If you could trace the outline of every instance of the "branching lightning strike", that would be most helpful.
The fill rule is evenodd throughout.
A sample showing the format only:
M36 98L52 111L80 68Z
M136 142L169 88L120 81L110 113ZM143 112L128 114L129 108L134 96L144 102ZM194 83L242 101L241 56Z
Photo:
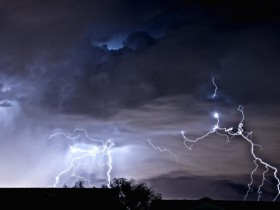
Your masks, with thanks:
M261 150L263 146L253 143L252 138L252 132L245 132L243 128L243 123L245 119L243 107L242 105L239 105L238 110L241 114L241 119L238 125L237 131L235 132L233 127L228 128L224 128L220 127L219 113L215 112L213 116L217 119L217 122L211 131L210 131L204 135L195 139L188 139L186 136L184 131L180 131L184 139L184 144L190 151L192 148L194 143L195 143L206 138L207 137L211 134L217 134L226 137L228 142L229 142L230 138L236 136L240 136L250 144L250 153L254 160L255 167L251 173L251 181L248 185L248 189L244 198L244 200L246 200L248 196L249 193L253 191L252 185L254 181L253 177L259 166L260 165L264 166L266 170L262 173L262 182L258 187L258 201L260 200L262 192L261 189L263 186L266 179L265 174L270 170L274 171L273 172L274 177L277 182L277 194L272 201L276 201L278 197L280 194L280 181L278 177L277 176L277 172L278 172L277 168L264 161L259 157L255 154L255 147L259 147ZM213 95L213 99L216 95L217 89L213 76L212 82L215 87L215 91Z
M78 174L77 169L82 163L85 158L96 158L97 154L102 154L107 157L107 161L104 163L96 162L100 166L105 166L108 168L106 173L107 179L107 187L110 187L111 174L112 168L112 163L111 148L115 145L111 140L103 141L105 140L94 139L90 137L85 129L75 128L72 134L66 134L62 132L58 132L50 136L49 139L52 139L60 135L64 136L67 140L72 142L78 139L79 137L84 136L86 140L90 141L90 144L86 144L86 148L80 148L77 144L69 145L69 151L75 156L71 160L69 167L62 171L56 176L56 180L53 187L57 187L60 182L62 176L69 174L66 180L70 178L70 177L74 177L78 179L83 180L87 182L89 186L93 187L94 185L91 184L90 180L85 177ZM96 146L99 142L100 146Z

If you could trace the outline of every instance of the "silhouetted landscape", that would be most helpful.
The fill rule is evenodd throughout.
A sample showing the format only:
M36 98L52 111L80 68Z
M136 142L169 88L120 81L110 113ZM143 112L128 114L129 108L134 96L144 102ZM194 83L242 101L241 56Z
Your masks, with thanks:
M2 188L0 191L1 195L1 199L5 204L7 200L22 200L26 202L31 202L35 201L44 202L54 202L63 203L67 206L71 206L71 202L78 203L83 206L89 203L94 204L95 208L93 209L127 209L126 206L122 205L118 197L118 191L113 189L93 188L85 188L83 189L75 188L9 188ZM154 209L188 210L203 209L223 210L232 209L257 209L280 210L280 202L272 202L243 201L232 201L212 200L208 198L203 198L199 200L158 200L152 202L149 209L153 210ZM142 209L140 208L134 208L137 209Z
M267 209L272 210L280 208L280 202L259 201L237 201L215 200L206 197L198 200L168 200L162 199L160 194L155 192L143 182L137 182L132 179L129 180L122 178L112 180L110 188L104 186L101 188L85 188L83 181L78 181L73 187L64 186L64 188L1 188L0 191L2 201L13 200L21 200L29 202L39 201L40 202L54 202L63 203L65 206L72 205L72 201L81 206L88 204L94 205L94 209L127 209L140 210L144 209L157 210L161 209L182 210L209 209L214 210L241 209Z

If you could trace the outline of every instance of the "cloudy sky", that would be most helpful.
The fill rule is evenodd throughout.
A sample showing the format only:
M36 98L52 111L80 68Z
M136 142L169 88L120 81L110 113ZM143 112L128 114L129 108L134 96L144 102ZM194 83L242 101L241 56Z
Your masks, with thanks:
M229 142L222 136L213 134L198 142L189 150L183 145L182 129L188 138L195 139L212 130L217 121L212 114L217 111L220 115L220 126L237 128L242 115L237 109L239 104L244 105L244 131L253 131L253 141L263 146L262 152L256 146L256 154L268 163L280 169L280 138L280 88L279 83L280 73L280 3L276 0L242 1L172 0L106 0L102 1L78 0L37 1L33 0L0 0L0 7L0 165L0 187L36 187L53 186L59 173L67 168L78 154L71 153L71 146L86 148L98 143L86 140L85 132L74 132L75 140L70 141L63 135L48 137L57 132L72 133L76 127L86 129L89 137L104 140L110 139L115 143L111 149L112 165L111 177L122 177L145 181L166 198L190 198L195 199L207 196L215 199L242 200L247 190L251 172L255 167L250 151L250 144L242 138L236 137ZM78 176L86 176L96 187L106 183L106 166L99 167L100 159L106 161L107 155L101 152L97 158L87 158L80 163L74 161ZM276 182L270 169L263 190L263 200L270 200L277 195ZM253 192L249 194L248 199L257 200L257 188L261 183L264 166L260 166L254 175ZM67 179L71 172L62 176L57 186L74 183L74 178ZM155 146L172 151L176 156L153 149L148 140ZM213 77L218 88L216 97L212 98L215 88L212 82Z

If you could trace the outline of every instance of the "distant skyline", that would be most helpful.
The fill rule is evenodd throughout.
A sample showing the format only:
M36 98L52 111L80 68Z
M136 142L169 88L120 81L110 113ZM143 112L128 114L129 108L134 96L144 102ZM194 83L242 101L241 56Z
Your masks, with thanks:
M57 132L71 135L75 128L86 129L88 137L105 141L110 139L114 144L110 149L112 169L110 173L111 178L122 177L145 181L166 198L181 199L209 197L213 199L243 200L250 182L250 173L255 168L248 143L237 136L228 141L222 136L212 134L202 141L197 142L190 151L185 145L181 130L189 139L195 139L212 130L216 123L215 112L219 113L220 126L237 128L242 116L237 110L239 105L243 105L245 114L244 129L249 132L253 130L253 142L262 145L262 150L256 151L257 155L280 170L279 140L280 128L280 88L279 84L280 52L280 3L275 0L245 1L169 0L108 0L100 1L80 0L34 1L6 0L0 2L0 130L1 136L0 159L0 187L42 187L53 186L59 173L68 168L74 158L82 153L77 148L95 153L97 147L86 139L85 133L78 131L75 139L70 141L62 135L48 138ZM107 183L108 167L102 166L109 159L105 150L94 159L86 158L80 163L75 162L76 174L87 178L97 187ZM263 189L262 199L271 201L277 193L276 183L270 170ZM248 200L258 200L257 188L262 181L261 176L265 168L260 167L256 173L253 192L248 196ZM56 186L71 185L77 180L64 174ZM167 151L163 152L154 149L150 143Z

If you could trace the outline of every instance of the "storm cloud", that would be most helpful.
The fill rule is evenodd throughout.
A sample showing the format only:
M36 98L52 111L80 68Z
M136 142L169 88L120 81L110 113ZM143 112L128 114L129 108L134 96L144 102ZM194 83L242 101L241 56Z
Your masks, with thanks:
M63 139L49 141L48 136L55 132L72 132L74 128L86 128L90 135L102 139L113 139L115 146L112 152L113 158L113 176L147 180L159 190L163 190L166 197L198 197L207 196L222 199L244 199L238 191L254 166L249 151L249 144L237 138L227 143L225 139L212 135L207 140L200 142L190 151L183 146L183 139L179 132L184 129L190 138L196 138L210 131L216 122L211 115L217 110L221 115L221 123L225 126L237 126L241 116L237 109L239 104L243 104L246 117L245 128L254 131L254 141L263 146L263 150L257 153L274 165L279 166L279 156L277 150L279 146L279 102L280 87L278 83L280 62L280 17L279 12L280 4L276 1L210 1L155 1L106 0L101 2L85 0L66 0L38 2L34 0L12 1L0 2L0 79L1 167L4 172L0 175L0 186L48 186L52 184L57 173L69 164L68 148ZM190 196L188 190L180 189L180 193L176 194L171 183L179 183L184 179L194 187L195 180L203 184L209 189L215 186L214 190L199 192L200 186ZM148 139L156 145L168 148L178 155L178 164L169 154L156 151L148 144ZM103 168L92 172L92 179L99 185L104 184ZM214 87L212 83L213 76L218 87L216 99L212 98ZM224 191L230 192L227 197Z

